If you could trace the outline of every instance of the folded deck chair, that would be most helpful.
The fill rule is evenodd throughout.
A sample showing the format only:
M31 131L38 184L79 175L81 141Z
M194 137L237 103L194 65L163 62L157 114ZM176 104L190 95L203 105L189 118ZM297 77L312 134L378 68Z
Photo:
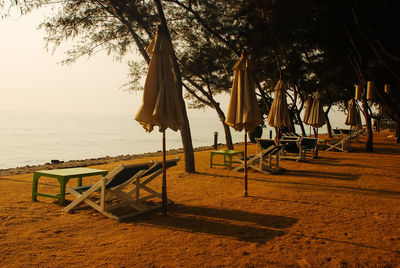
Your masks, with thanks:
M281 144L285 145L280 155L281 160L282 159L292 159L298 161L307 159L306 158L306 151L305 147L301 146L300 145L300 139L296 140L287 140L282 139L281 141L280 139Z
M274 140L256 139L258 145L259 151L258 153L247 158L247 164L248 168L250 168L265 174L275 174L285 170L279 166L279 156L280 152L284 146L282 145L275 145ZM244 159L239 159L237 160L242 163L233 170L238 171L244 169ZM275 164L273 163L273 159L275 159Z
M70 212L81 204L84 203L105 215L109 218L119 220L155 210L161 207L161 204L150 204L146 201L156 198L161 198L161 194L148 186L147 185L162 173L162 163L152 161L152 162L128 165L120 165L93 185L74 187L67 187L67 191L77 198L63 209L64 212ZM177 165L179 158L166 161L167 168ZM168 204L172 203L172 200L168 200Z
M318 142L318 138L304 137L300 140L300 147L304 147L306 156L304 157L307 157L307 155L310 155L312 159L316 158L317 156Z

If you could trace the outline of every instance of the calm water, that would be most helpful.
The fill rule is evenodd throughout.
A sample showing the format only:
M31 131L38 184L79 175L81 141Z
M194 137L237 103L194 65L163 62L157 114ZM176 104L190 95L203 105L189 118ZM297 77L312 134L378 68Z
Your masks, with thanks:
M141 153L157 151L161 150L161 133L156 130L147 134L142 127L133 119L133 115L70 114L35 112L8 112L0 111L0 169L21 166L43 164L55 158L63 161ZM194 147L213 145L214 132L219 132L218 143L225 143L221 124L213 112L190 111L189 116ZM180 148L182 147L179 133L168 130L166 134L167 140L167 149ZM232 131L234 142L242 142L244 133ZM269 136L269 129L264 129L263 137ZM344 121L342 114L339 121ZM321 132L326 132L324 127ZM337 127L342 127L342 124Z

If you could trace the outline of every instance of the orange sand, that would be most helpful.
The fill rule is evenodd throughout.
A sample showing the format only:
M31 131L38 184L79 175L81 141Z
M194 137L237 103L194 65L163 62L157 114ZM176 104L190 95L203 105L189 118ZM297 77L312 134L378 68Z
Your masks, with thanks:
M185 174L181 160L178 167L168 169L168 196L176 202L169 207L169 217L164 217L155 212L122 222L111 220L91 209L79 210L71 214L61 212L61 208L50 199L38 197L39 202L31 202L31 189L32 173L0 177L0 262L2 267L161 267L202 267L206 266L253 267L400 267L400 145L394 145L388 131L375 135L375 153L365 153L364 144L355 143L351 153L320 152L320 158L305 162L281 161L281 166L287 169L285 173L277 175L264 175L253 171L249 172L249 197L243 197L243 174L220 167L209 169L209 151L195 152L197 174ZM53 179L41 179L40 189L56 192L58 188ZM91 167L111 170L120 163L114 162ZM143 158L124 162L131 163L147 161L151 158ZM83 183L89 183L99 178L86 178ZM255 145L251 144L248 150L255 151Z

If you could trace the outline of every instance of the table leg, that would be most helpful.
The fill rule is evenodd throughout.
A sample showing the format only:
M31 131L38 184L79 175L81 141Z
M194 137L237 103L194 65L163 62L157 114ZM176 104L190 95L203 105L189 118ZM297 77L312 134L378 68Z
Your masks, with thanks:
M32 201L37 201L36 195L37 196L38 181L40 177L40 175L38 175L34 174L33 176L32 193Z
M224 166L226 166L226 154L224 154Z
M214 155L211 151L210 156L210 168L212 168L213 162L212 163L213 159L213 155Z
M69 180L67 180L63 178L58 178L58 180L60 184L60 188L59 203L60 205L64 205L65 201L65 191L66 185L68 181Z
M232 163L232 155L228 155L229 159L228 166L229 169L231 169Z

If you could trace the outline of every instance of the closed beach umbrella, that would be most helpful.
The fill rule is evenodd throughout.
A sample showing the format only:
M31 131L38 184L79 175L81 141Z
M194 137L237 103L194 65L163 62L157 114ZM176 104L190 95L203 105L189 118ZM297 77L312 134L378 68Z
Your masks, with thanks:
M349 107L347 116L346 117L345 124L350 126L350 131L351 129L351 127L354 126L361 127L361 119L360 112L356 103L354 99L351 99L349 103ZM351 137L349 140L350 144L351 142ZM351 136L351 133L350 134Z
M355 99L351 99L349 103L349 107L345 122L346 125L353 126L360 126L361 124L361 117L359 109L357 105L354 100Z
M307 124L309 116L310 116L310 109L311 111L312 103L313 103L312 98L310 98L306 101L305 106L303 120L303 122Z
M312 101L312 105L310 109L309 117L308 117L307 121L304 122L308 125L309 125L314 128L314 129L316 136L318 136L317 131L316 129L322 127L325 123L326 122L324 113L323 108L320 102L320 95L318 91L316 91L313 95Z
M180 101L173 71L173 65L172 61L173 49L172 45L165 31L162 27L158 27L154 38L148 47L147 51L151 56L149 67L144 87L142 104L134 118L144 127L147 132L151 132L154 126L158 126L163 135L163 169L162 194L163 214L167 214L166 170L165 165L165 131L168 127L176 132L183 124L183 119Z
M315 128L317 128L322 127L325 123L325 116L322 105L321 106L320 99L320 95L318 91L313 94L313 100L308 119L306 123L307 124Z
M234 79L225 123L233 128L237 131L245 130L245 135L244 139L245 143L244 168L244 174L245 186L244 195L247 196L247 132L254 130L259 125L262 123L262 118L255 92L255 83L251 73L252 67L248 58L247 58L243 51L241 56L235 64L233 68L234 72Z
M278 130L283 127L291 127L291 122L288 108L286 98L286 92L285 87L282 80L279 80L275 87L275 94L273 102L271 106L270 111L268 117L268 124L276 129L276 134L278 139L279 135Z

